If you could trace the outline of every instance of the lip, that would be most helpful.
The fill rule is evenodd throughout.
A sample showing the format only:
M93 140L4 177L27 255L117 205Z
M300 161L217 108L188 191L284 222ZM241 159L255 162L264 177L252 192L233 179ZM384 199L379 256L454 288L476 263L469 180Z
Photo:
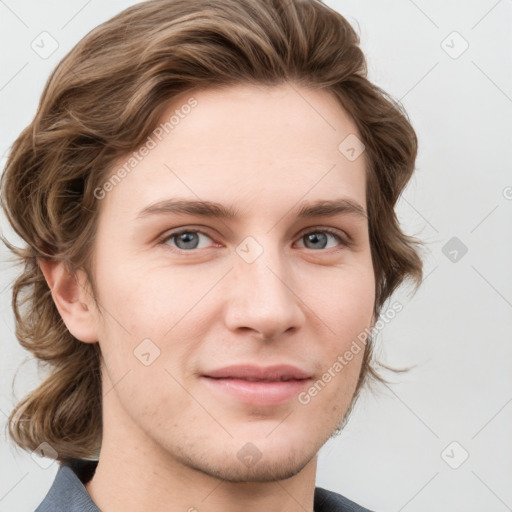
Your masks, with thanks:
M201 378L208 387L216 392L220 392L235 398L237 401L254 406L272 406L281 404L296 396L310 383L311 379L267 382L263 381L249 381L241 379L225 378L214 378L202 376Z
M311 374L295 366L286 364L263 367L246 364L241 365L234 365L214 370L209 371L203 376L214 378L225 378L240 379L252 381L274 381L307 379L311 377Z
M305 371L290 365L278 365L267 367L258 367L250 365L237 365L209 371L207 375L201 375L202 381L214 392L229 396L247 405L258 406L275 406L283 403L298 395L311 382L311 376Z

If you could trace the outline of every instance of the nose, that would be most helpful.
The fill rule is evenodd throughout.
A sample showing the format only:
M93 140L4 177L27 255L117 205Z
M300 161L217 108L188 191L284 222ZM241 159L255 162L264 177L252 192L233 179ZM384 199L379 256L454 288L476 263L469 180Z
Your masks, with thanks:
M232 331L250 331L262 340L271 340L276 339L287 331L292 332L300 327L304 321L305 316L301 301L295 288L290 267L284 260L278 249L272 250L265 248L262 253L256 260L249 263L235 252L234 257L234 268L229 274L229 282L227 286L229 290L225 304L225 324Z

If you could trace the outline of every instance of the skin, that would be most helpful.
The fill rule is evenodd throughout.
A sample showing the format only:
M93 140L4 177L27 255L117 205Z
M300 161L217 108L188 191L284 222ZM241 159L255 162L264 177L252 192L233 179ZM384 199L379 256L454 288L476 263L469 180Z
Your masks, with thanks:
M315 382L348 349L359 333L372 326L375 289L367 220L352 213L299 220L295 212L304 202L345 198L365 207L365 154L351 162L337 149L342 139L358 130L337 101L327 92L286 84L272 87L232 86L224 90L208 89L185 94L175 99L162 118L163 122L192 95L199 104L120 182L101 201L93 264L99 310L95 306L83 274L67 275L62 263L39 262L68 329L84 343L99 343L102 351L104 437L96 474L85 487L100 509L107 512L190 510L227 511L312 511L318 451L341 423L353 396L363 357L362 349L306 406L295 397L277 406L253 407L209 388L199 376L204 371L244 362L264 366L289 363L311 372ZM165 213L136 218L139 212L152 203L171 198L210 200L239 209L236 219ZM159 356L147 367L133 354L136 347L147 337L159 348ZM235 251L247 237L253 237L264 252L250 264ZM237 454L250 441L262 456L252 467L242 463ZM185 227L191 236L187 245L169 234ZM334 229L344 239L325 233L324 228ZM321 238L308 242L311 231Z

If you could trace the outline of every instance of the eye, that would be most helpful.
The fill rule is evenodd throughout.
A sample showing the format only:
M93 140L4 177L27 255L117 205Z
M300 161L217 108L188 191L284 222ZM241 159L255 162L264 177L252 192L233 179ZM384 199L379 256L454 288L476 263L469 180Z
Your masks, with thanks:
M171 247L180 251L191 252L194 250L207 248L208 244L204 240L206 239L213 240L210 236L200 230L192 229L183 229L170 233L161 240L160 244L165 245L170 245ZM307 249L318 250L334 248L337 245L348 246L349 242L342 237L337 231L324 228L312 230L301 234L299 240L305 240L305 246ZM328 248L329 238L335 242L332 246ZM203 244L201 244L201 239L203 239Z
M207 235L201 231L188 229L172 233L164 238L161 243L164 244L169 244L169 241L175 242L175 247L180 250L185 251L204 248L204 246L200 246L201 236L211 240L211 238Z
M333 238L345 246L349 244L338 234L338 233L332 230L328 229L315 229L317 230L310 231L301 235L300 240L305 240L310 246L305 248L316 250L320 249L333 248L331 247L326 247L329 237Z

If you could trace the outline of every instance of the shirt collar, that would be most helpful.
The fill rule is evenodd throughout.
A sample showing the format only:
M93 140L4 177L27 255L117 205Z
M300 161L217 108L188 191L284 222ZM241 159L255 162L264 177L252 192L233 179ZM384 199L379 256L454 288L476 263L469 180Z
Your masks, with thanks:
M98 462L95 460L73 459L65 462L59 467L56 476L52 485L46 496L35 512L100 512L100 509L93 502L84 485L92 478Z

